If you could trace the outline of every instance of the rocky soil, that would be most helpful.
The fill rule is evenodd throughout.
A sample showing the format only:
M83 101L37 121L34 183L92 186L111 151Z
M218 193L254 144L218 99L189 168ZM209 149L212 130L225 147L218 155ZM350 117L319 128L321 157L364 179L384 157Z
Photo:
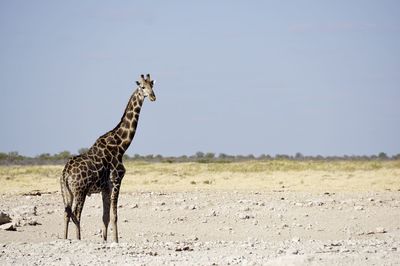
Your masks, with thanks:
M363 193L359 192L348 193L263 192L241 191L215 191L205 190L192 192L138 192L121 194L119 206L119 223L120 243L104 243L101 239L101 195L93 195L87 198L82 217L82 241L75 240L75 227L70 223L70 240L61 240L63 228L63 208L60 193L23 195L0 195L0 265L7 265L153 265L349 265L400 265L400 192Z

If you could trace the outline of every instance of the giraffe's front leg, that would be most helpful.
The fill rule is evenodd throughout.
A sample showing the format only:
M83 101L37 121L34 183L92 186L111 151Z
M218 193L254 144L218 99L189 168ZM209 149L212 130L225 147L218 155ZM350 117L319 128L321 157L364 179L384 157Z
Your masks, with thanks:
M102 216L103 224L103 232L102 230L103 240L106 241L107 241L107 235L108 227L110 220L110 209L111 197L111 193L110 189L107 189L102 191L103 210L103 218Z
M114 242L118 243L118 230L117 223L118 217L117 212L118 200L120 185L119 183L117 184L113 184L113 186L111 194L111 202L112 220L111 218L113 229L113 238Z
M117 213L118 199L120 188L121 183L125 173L125 168L121 162L111 173L111 182L112 186L111 193L111 209L112 215L111 220L113 228L113 233L114 241L118 243L118 230L117 223L118 217Z

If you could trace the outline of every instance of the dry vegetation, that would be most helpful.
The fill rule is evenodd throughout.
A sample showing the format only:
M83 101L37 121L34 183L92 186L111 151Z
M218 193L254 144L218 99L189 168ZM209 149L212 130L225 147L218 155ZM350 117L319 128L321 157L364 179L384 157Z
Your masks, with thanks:
M156 163L129 161L125 163L127 171L124 179L122 188L123 192L152 190L179 191L203 189L233 190L265 190L270 191L274 190L295 191L377 191L390 190L395 191L400 189L400 160L381 161L377 160L361 161L301 161L279 160L268 160L264 161L255 161L224 163ZM46 165L44 166L0 166L0 193L21 193L35 190L46 191L55 191L59 189L59 177L63 168L63 165Z

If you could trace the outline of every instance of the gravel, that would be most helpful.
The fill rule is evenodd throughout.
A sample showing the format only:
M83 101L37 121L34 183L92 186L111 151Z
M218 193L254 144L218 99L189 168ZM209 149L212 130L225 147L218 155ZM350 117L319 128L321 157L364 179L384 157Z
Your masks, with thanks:
M119 224L120 244L101 241L101 207L101 195L93 195L87 198L82 217L82 241L75 240L74 224L70 223L70 240L63 240L63 209L59 193L24 196L12 195L2 195L0 217L9 217L10 221L0 225L0 265L183 265L372 265L400 265L400 194L395 192L318 194L295 192L261 192L197 191L160 193L139 192L120 195ZM15 231L6 231L6 226L13 227ZM363 206L360 211L356 206Z

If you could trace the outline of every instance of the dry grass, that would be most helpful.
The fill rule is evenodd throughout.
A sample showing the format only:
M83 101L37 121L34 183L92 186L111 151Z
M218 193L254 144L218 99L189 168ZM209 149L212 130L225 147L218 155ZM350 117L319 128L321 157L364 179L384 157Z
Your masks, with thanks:
M306 161L302 162L281 160L273 160L271 161L260 161L225 163L161 163L129 162L125 163L127 171L122 186L123 192L142 190L164 190L175 191L205 189L233 190L259 190L322 191L367 191L400 190L400 161L336 161L332 162L320 161ZM59 190L59 179L63 166L0 166L0 193L20 193L34 190L49 191Z

